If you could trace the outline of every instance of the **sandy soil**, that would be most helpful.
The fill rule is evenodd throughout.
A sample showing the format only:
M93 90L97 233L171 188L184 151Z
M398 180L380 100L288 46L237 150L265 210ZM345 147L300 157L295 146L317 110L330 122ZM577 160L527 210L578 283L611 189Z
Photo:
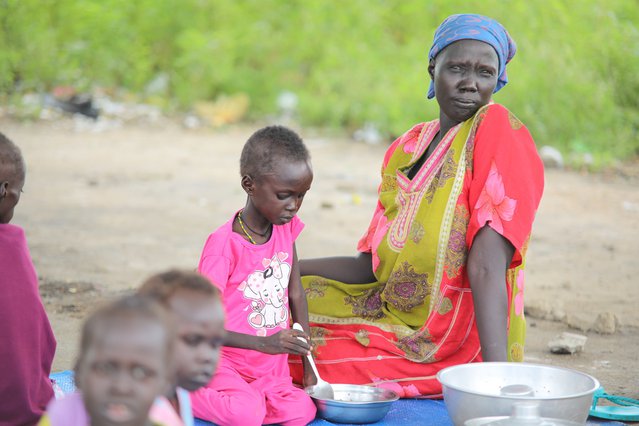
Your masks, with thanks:
M208 234L245 202L239 183L238 158L243 143L255 127L228 128L222 131L186 130L168 121L161 126L136 125L100 133L74 132L72 120L64 120L54 123L20 123L0 119L1 130L21 146L28 163L27 186L13 222L25 228L41 283L41 292L58 340L55 371L72 367L82 318L97 304L135 288L147 275L170 267L195 268L201 248ZM529 325L526 361L573 367L597 377L609 392L639 398L639 379L637 357L639 350L639 315L636 279L639 275L639 165L626 165L624 173L590 174L553 170L546 171L546 189L529 249L526 296ZM314 157L315 181L299 215L308 225L297 244L300 257L354 253L355 243L367 225L374 204L378 172L385 147L315 134L309 130L301 130ZM547 343L564 330L588 336L584 351L574 355L553 355L548 349Z

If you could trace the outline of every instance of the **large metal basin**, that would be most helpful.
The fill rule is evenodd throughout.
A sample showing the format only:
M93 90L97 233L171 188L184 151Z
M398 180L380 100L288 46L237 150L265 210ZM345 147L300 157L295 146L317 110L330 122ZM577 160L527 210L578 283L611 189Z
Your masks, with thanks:
M320 398L314 395L312 386L305 389L316 404L319 416L332 422L341 423L353 423L357 424L368 423L373 423L382 419L388 412L393 402L399 399L398 395L394 392L390 390L370 386L346 384L331 384L334 392L334 399L330 399Z
M441 370L437 376L442 385L445 404L454 424L460 426L470 419L495 416L510 416L516 403L532 401L538 403L540 417L566 420L584 424L587 418L594 391L599 387L599 382L589 375L571 369L527 363L486 362L458 365Z

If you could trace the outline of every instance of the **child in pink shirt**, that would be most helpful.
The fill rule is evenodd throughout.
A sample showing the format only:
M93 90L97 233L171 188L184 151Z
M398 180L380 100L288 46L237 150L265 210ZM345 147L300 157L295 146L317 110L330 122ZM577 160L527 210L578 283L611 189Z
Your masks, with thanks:
M219 366L209 385L191 394L194 416L222 425L246 425L279 424L290 426L305 425L315 417L316 408L307 393L293 385L288 366L288 354L305 355L310 352L308 333L290 329L291 320L301 324L304 330L309 330L307 305L300 279L295 242L304 225L296 215L313 179L309 153L298 135L285 127L271 126L259 130L250 137L243 149L240 162L241 184L247 195L246 205L227 222L210 235L203 249L198 269L221 290L226 313L226 337ZM313 380L312 372L304 377L306 382Z

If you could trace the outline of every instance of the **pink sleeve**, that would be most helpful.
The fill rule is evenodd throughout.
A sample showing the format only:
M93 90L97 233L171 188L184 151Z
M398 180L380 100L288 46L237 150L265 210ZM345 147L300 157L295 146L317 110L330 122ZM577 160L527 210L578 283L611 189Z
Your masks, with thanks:
M469 203L471 214L467 232L467 243L470 248L477 232L486 224L510 241L516 250L510 267L520 265L522 258L522 250L529 237L534 217L542 195L544 183L543 167L532 138L525 126L509 111L500 104L491 105L478 128L474 142L472 176L469 189Z
M222 256L212 255L207 256L203 254L198 267L198 272L205 276L206 276L223 294L228 281L230 272L230 261L226 258Z
M295 241L303 229L304 229L305 225L297 215L292 218L292 219L290 223L291 235L292 241Z

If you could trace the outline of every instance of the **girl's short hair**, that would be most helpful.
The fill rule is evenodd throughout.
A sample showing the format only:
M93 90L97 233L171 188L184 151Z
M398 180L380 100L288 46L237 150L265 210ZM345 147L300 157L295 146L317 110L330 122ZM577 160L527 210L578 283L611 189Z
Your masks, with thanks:
M82 330L79 355L75 365L75 369L76 373L83 360L90 348L94 343L101 327L107 324L118 327L118 323L130 319L146 320L161 326L165 333L165 357L168 364L172 355L175 338L175 331L174 326L165 308L161 306L158 302L152 299L138 295L130 295L119 299L98 309L90 315L84 323Z
M138 290L139 295L152 298L166 307L170 298L178 291L183 289L196 292L206 297L211 297L219 299L219 291L208 279L199 273L172 269L152 276L147 279Z
M240 163L240 172L241 176L249 175L254 179L258 179L262 176L275 170L278 161L283 158L290 162L307 161L310 159L310 155L305 145L299 135L287 127L274 125L262 128L251 135L245 144L241 154Z
M23 157L20 148L1 132L0 135L0 174L7 174L6 178L12 177L19 172L24 172L25 166Z

